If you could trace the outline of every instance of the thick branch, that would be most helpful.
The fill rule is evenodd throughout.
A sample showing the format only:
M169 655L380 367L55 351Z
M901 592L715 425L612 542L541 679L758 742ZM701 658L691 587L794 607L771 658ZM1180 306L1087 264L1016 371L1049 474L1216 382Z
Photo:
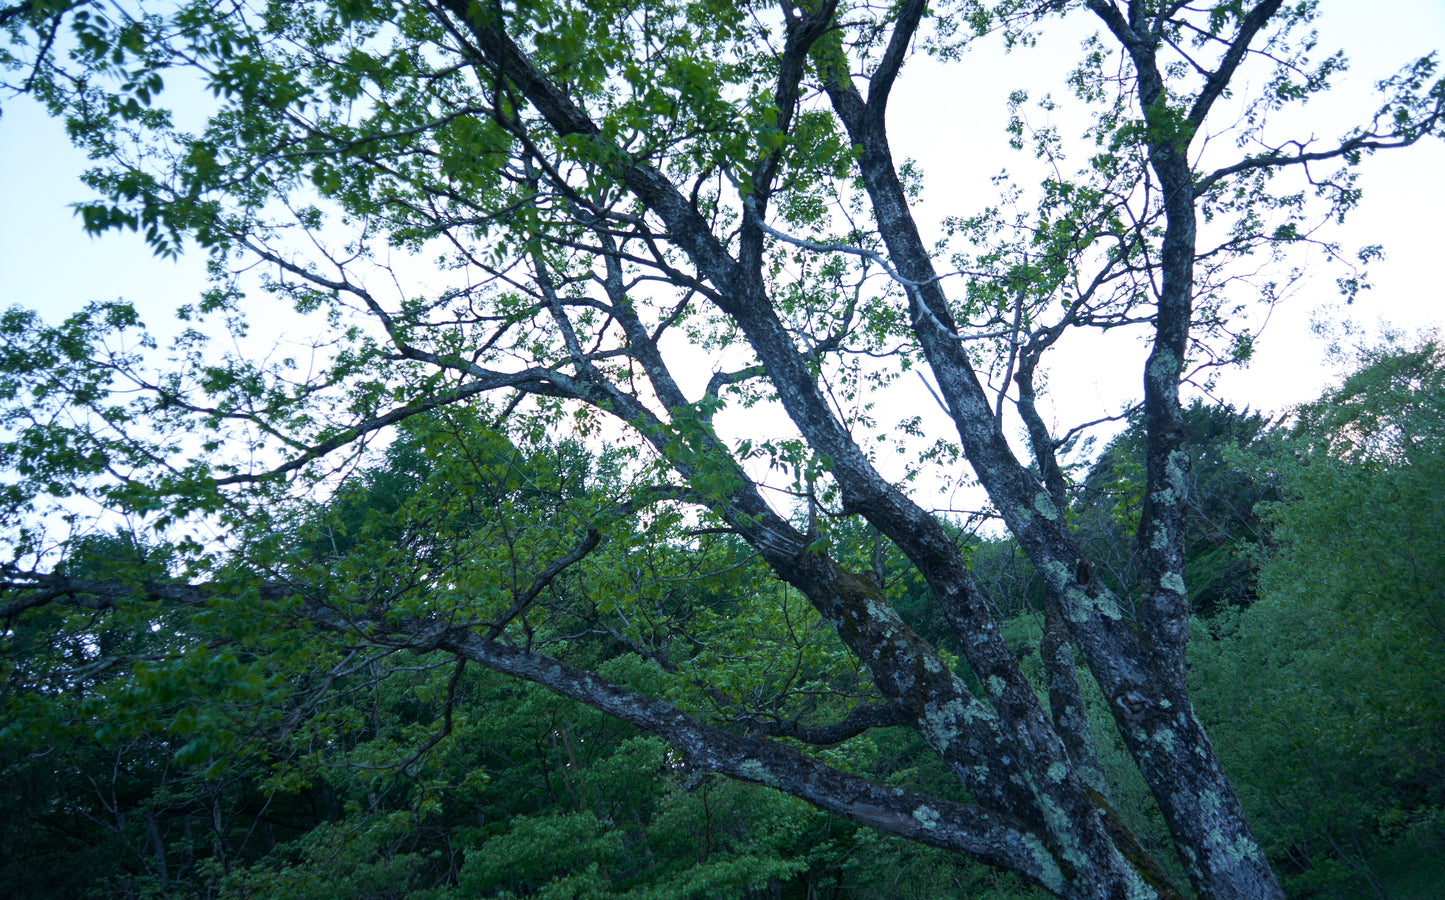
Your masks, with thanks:
M927 9L926 0L908 0L898 12L887 47L871 79L867 103L872 115L881 121L885 118L887 102L922 18Z
M1282 4L1282 0L1264 0L1245 16L1234 39L1215 70L1209 77L1191 107L1187 119L1191 136L1197 130L1217 99L1222 95L1232 79L1236 70L1246 55L1252 42L1259 32L1274 16Z
M348 617L316 601L304 603L300 614L323 630L353 636L373 646L423 653L441 651L507 675L535 683L667 740L697 768L779 789L834 814L880 831L964 854L1018 874L1065 897L1078 896L1065 881L1059 866L1040 840L1022 822L976 805L953 803L880 785L833 769L774 741L734 734L692 718L670 704L627 690L592 673L524 649L505 645L443 621L409 617L399 621ZM14 573L2 583L13 590L37 587L51 599L63 596L89 608L110 608L129 599L200 604L219 595L225 588L193 584L82 579ZM268 583L256 587L263 600L279 600L299 593L292 585Z
M831 725L817 726L807 726L792 720L771 720L749 716L745 721L752 730L769 736L790 738L814 745L829 746L848 740L874 728L909 724L911 718L896 706L887 705L883 706L859 706L850 711L844 719Z
M369 638L376 643L423 652L440 650L480 664L492 670L538 684L665 739L698 768L779 789L829 812L880 831L958 852L1018 874L1065 897L1078 896L1065 881L1057 863L1034 835L1018 822L978 806L948 802L884 786L828 767L776 742L732 734L692 718L670 704L625 689L594 674L544 656L482 639L471 631L420 620L408 620ZM350 631L351 624L337 621L336 629Z

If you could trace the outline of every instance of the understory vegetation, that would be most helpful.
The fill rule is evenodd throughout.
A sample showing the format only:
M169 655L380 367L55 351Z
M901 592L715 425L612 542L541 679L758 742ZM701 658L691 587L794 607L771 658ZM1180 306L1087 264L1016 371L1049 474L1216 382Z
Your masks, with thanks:
M188 897L395 898L908 898L1044 896L1010 876L834 818L770 788L722 779L688 765L666 742L542 688L459 662L451 654L403 652L320 636L295 616L242 590L200 609L181 601L139 605L124 615L57 607L6 621L0 742L0 889L14 898ZM1445 874L1445 595L1445 355L1435 343L1368 353L1339 388L1271 423L1258 413L1196 403L1187 409L1193 479L1187 533L1195 605L1189 679L1214 742L1291 896L1428 898ZM690 540L658 538L677 523L630 521L604 552L549 584L527 637L550 654L687 709L727 717L740 730L838 717L870 695L864 678L838 678L842 646L804 601L758 575L759 561L735 540L695 526ZM579 444L473 442L467 459L432 452L431 429L458 429L455 411L410 428L373 468L349 480L330 502L277 513L285 525L251 540L276 542L274 580L433 605L481 590L565 530L567 513L608 499L626 467ZM1139 482L1137 423L1097 454L1072 503L1072 522L1123 597L1134 591ZM1011 540L959 532L983 587L1003 618L1007 639L1042 694L1042 614L1035 576ZM888 783L966 799L933 753L908 729L880 728L822 751L829 764ZM66 560L67 576L132 581L168 578L168 549L118 531ZM1117 739L1099 746L1110 802L1146 850L1168 859L1169 835ZM925 587L900 558L869 559L901 614L947 654L954 637L929 614ZM869 535L842 533L837 552L873 555ZM1101 736L1112 730L1096 687L1084 691Z

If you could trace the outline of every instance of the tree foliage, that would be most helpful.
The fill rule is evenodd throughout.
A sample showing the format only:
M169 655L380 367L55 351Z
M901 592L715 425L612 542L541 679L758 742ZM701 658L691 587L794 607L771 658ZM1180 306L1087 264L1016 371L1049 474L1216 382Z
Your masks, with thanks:
M1197 646L1193 666L1202 705L1209 710L1216 742L1251 787L1245 803L1277 845L1274 852L1303 869L1302 887L1337 875L1330 866L1377 881L1367 859L1381 845L1409 836L1427 843L1439 837L1445 753L1445 711L1436 685L1445 666L1441 640L1445 619L1445 558L1438 541L1445 527L1445 458L1440 454L1445 368L1438 344L1428 341L1416 349L1387 348L1368 352L1341 386L1297 410L1289 424L1272 436L1281 451L1254 463L1255 478L1277 485L1282 499L1268 507L1271 541L1259 548L1261 601L1242 613L1211 624L1218 634Z
M22 309L0 318L6 525L15 550L6 571L14 727L39 734L57 691L76 706L56 727L97 726L102 747L145 736L149 754L215 777L284 755L276 791L303 797L334 752L358 769L417 774L455 733L464 675L475 668L538 685L645 735L615 751L772 788L847 821L991 865L1062 897L1173 896L1250 897L1279 896L1279 886L1195 711L1185 672L1191 606L1185 543L1190 482L1182 382L1249 354L1241 289L1272 303L1289 279L1248 275L1302 243L1338 252L1315 228L1358 201L1351 171L1362 155L1440 133L1445 92L1429 56L1384 83L1379 114L1326 147L1274 135L1273 115L1326 89L1344 58L1311 59L1310 4L921 3L514 2L180 4L166 9L28 0L3 11L11 85L43 100L96 162L79 215L88 231L138 230L158 253L209 252L215 286L179 312L178 334L163 349L128 303L97 304L55 326ZM889 145L886 109L910 55L923 50L962 66L975 43L1017 43L1076 20L1097 29L1066 86L1090 119L1076 166L1061 135L1017 115L1006 137L1043 164L1039 187L950 222L934 247L912 212L923 180ZM1137 574L1111 584L1072 525L1065 453L1090 422L1051 423L1040 404L1054 349L1117 328L1146 337ZM1040 581L1042 685L1030 681L970 567L970 541L928 508L920 473L965 462ZM487 851L448 875L457 884L576 893L635 877L608 864L626 839L594 805L517 826L584 848L597 866L565 875ZM1154 858L1115 809L1080 675L1092 682L1179 855L1178 866ZM438 852L414 841L415 812L309 829L292 851L335 859L360 827L362 856ZM907 730L947 776L894 783L865 765L875 733ZM262 300L287 307L315 338L307 352L254 354L238 349ZM162 532L163 550L91 554L86 503ZM424 660L435 713L377 704L408 652ZM736 853L695 876L749 889L801 869ZM946 436L885 400L919 371L949 423ZM898 612L924 598L947 626L957 657L924 639ZM352 871L378 884L403 878L405 860ZM354 475L368 447L390 441L388 466ZM190 88L210 96L202 114L167 95ZM765 846L799 837L754 821ZM164 851L145 876L166 881Z
M1249 461L1269 457L1275 448L1265 439L1268 423L1263 415L1195 400L1182 411L1189 437L1185 449L1189 456L1189 491L1184 514L1183 541L1184 569L1196 613L1210 614L1225 604L1248 606L1257 592L1247 550L1261 540L1265 529L1256 509L1259 504L1278 499L1278 489L1270 479L1258 478ZM1135 416L1126 429L1108 443L1083 478L1073 510L1075 524L1104 578L1125 597L1138 589L1140 551L1136 536L1144 506L1144 449L1146 438L1142 420Z

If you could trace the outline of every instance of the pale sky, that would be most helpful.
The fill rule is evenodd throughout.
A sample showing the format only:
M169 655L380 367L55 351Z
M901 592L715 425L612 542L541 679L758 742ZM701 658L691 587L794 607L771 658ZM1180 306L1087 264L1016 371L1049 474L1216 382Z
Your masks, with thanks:
M27 100L0 100L0 305L25 304L56 320L89 300L123 298L137 302L151 326L162 325L176 306L194 299L205 283L202 259L156 260L136 235L116 234L89 239L67 205L88 196L76 179L86 160L68 145L61 126ZM988 178L1012 162L1004 148L1005 96L1018 87L1068 100L1059 77L1076 59L1079 34L1060 34L1031 50L965 64L944 79L921 58L906 69L891 108L895 154L917 158L927 179L923 219L974 212L991 198ZM1370 243L1385 244L1387 260L1373 267L1374 289L1344 312L1368 328L1383 320L1408 332L1445 324L1445 292L1438 272L1445 230L1439 222L1445 201L1445 144L1436 139L1428 144L1376 156L1363 167L1364 204L1335 236L1348 248ZM1308 107L1306 129L1323 140L1335 137L1376 109L1369 87L1408 60L1445 46L1445 3L1440 0L1324 0L1320 28L1323 48L1345 47L1354 64L1333 95ZM1225 377L1219 394L1233 403L1270 411L1313 398L1335 374L1324 361L1325 344L1309 332L1309 322L1337 302L1333 273L1315 279L1276 312L1257 345L1256 362ZM1120 399L1139 394L1140 358L1133 344L1123 353L1093 351L1072 361L1067 377L1054 376L1053 387L1071 422L1117 410Z

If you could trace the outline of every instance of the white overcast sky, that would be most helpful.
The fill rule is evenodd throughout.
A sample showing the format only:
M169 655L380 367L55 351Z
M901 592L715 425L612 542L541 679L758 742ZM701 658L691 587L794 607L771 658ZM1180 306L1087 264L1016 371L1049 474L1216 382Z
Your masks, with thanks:
M1273 412L1313 398L1338 374L1326 360L1327 343L1311 333L1311 320L1348 318L1371 333L1384 323L1409 335L1445 324L1445 285L1439 270L1445 255L1445 141L1435 139L1407 149L1383 153L1364 161L1361 180L1365 200L1344 226L1324 235L1338 240L1347 252L1369 244L1384 244L1388 259L1370 268L1375 288L1348 307L1342 307L1335 281L1341 270L1322 271L1273 313L1257 345L1256 358L1248 369L1231 371L1221 381L1219 395L1235 404ZM1020 161L1005 152L1000 134L1007 119L1005 97L1020 86L1036 97L1049 92L1066 107L1070 98L1062 77L1076 64L1081 33L1053 33L1034 47L992 60L986 79L972 66L958 67L951 79L926 63L904 73L889 110L894 152L919 159L925 174L924 210L934 216L973 211L991 200L989 176ZM1445 47L1445 0L1323 0L1319 22L1320 52L1344 47L1352 65L1333 90L1308 105L1290 137L1317 137L1323 147L1355 125L1366 124L1379 105L1373 84L1397 72L1404 63ZM1139 357L1123 347L1128 359L1071 357L1066 378L1054 377L1050 389L1071 408L1065 418L1076 422L1115 412L1119 401L1141 394ZM1072 19L1089 33L1097 30L1087 15ZM954 198L966 198L964 209L947 208Z
M137 302L152 325L159 325L177 305L192 299L205 284L202 259L156 260L134 234L87 238L68 205L87 197L77 178L86 161L67 144L62 127L26 100L0 99L0 308L21 303L56 320L89 300L124 298ZM988 199L989 177L1011 162L1003 151L1004 97L1016 87L1067 99L1059 77L1077 57L1078 35L1062 35L1029 51L967 62L946 82L922 60L904 74L891 109L896 154L918 158L927 179L925 216L975 212ZM1445 294L1440 275L1445 230L1440 221L1445 205L1445 146L1439 141L1369 159L1363 173L1364 204L1336 235L1346 247L1383 243L1389 258L1372 269L1376 288L1343 312L1367 328L1384 321L1411 333L1445 323ZM1376 109L1370 86L1410 59L1445 46L1445 0L1324 0L1320 27L1322 47L1344 46L1353 66L1332 95L1309 106L1308 130L1323 140L1335 137ZM1310 333L1309 322L1337 301L1332 274L1316 278L1275 314L1258 344L1256 363L1224 379L1221 394L1235 404L1273 411L1313 397L1335 374L1324 361L1325 343ZM1061 402L1080 407L1064 417L1075 421L1117 410L1120 396L1138 394L1138 358L1121 367L1095 358L1053 383Z

